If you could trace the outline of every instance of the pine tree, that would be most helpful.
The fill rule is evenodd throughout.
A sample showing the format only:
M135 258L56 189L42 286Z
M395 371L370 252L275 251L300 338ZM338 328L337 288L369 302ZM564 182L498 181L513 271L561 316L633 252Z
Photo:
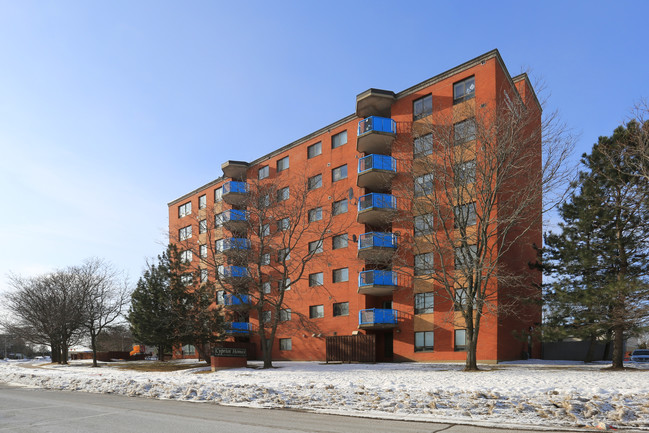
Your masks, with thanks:
M545 269L556 279L547 295L548 323L555 329L566 327L562 332L593 339L606 335L613 335L613 368L623 368L623 341L649 319L649 187L646 179L634 172L633 157L636 144L626 127L620 126L611 137L601 137L589 155L583 154L582 161L587 170L580 173L578 190L559 211L564 221L560 226L562 233L546 235Z

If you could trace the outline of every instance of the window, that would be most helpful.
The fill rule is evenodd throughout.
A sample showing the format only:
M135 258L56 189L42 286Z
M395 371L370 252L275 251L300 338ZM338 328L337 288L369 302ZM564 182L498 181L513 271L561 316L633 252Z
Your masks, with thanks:
M224 305L224 297L225 293L223 290L219 290L216 294L216 301L217 305Z
M222 252L224 251L225 241L224 239L219 239L215 241L215 251L218 252Z
M426 234L429 234L433 232L433 213L427 214L419 215L414 218L414 236L418 236Z
M319 286L323 285L323 273L321 272L317 272L319 273L315 273L309 274L309 286L312 287Z
M258 179L264 179L268 177L269 175L269 166L265 166L258 169Z
M332 241L332 249L336 249L345 248L348 246L348 234L343 234L339 235L333 236Z
M466 79L454 84L453 89L453 103L455 104L474 98L475 94L475 77L470 77Z
M178 214L179 218L182 217L186 216L191 214L191 202L188 202L178 207Z
M286 278L283 283L284 289L286 291L291 290L291 282L290 278ZM281 291L281 286L280 289ZM281 282L280 283L281 285Z
M455 249L455 269L472 268L477 257L477 245L469 245L466 247L460 247Z
M290 252L289 248L284 248L286 249L282 249L278 250L278 262L282 263L283 262L290 259Z
M203 244L201 245L199 245L199 254L201 258L207 258L207 253L208 255L207 249L207 245Z
M207 269L201 269L200 272L200 282L202 283L206 283L208 280L209 273Z
M312 222L322 220L322 207L318 207L310 210L308 216L309 222Z
M270 253L263 253L261 257L261 265L270 265Z
M460 144L472 140L476 139L476 126L474 118L470 118L454 125L454 134L455 144Z
M192 226L187 226L180 229L179 230L179 240L182 241L186 240L192 237Z
M287 216L286 218L279 219L277 223L278 230L283 231L285 231L289 229L290 227L290 220Z
M414 266L414 275L421 275L430 274L434 272L433 262L434 256L433 251L428 253L420 254L415 255Z
M347 131L343 131L339 133L332 136L332 140L331 145L332 149L339 147L347 143Z
M193 345L183 345L182 348L182 355L195 355L195 346Z
M199 234L203 234L207 232L207 223L206 219L204 219L199 221Z
M225 219L225 217L224 213L219 213L215 215L215 227L221 227Z
M277 201L279 202L283 201L288 200L290 195L289 191L289 187L285 187L280 189L277 191Z
M192 273L189 273L181 275L181 284L185 285L183 286L188 286L192 284L193 282L193 277Z
M332 276L333 283L344 282L348 281L348 268L343 268L334 270L333 269Z
M214 190L214 199L215 203L218 202L222 201L222 187L219 187Z
M286 157L282 158L277 161L277 172L280 172L285 170L289 168L289 158L287 155Z
M270 323L271 321L272 315L271 311L262 311L262 323Z
M284 351L288 351L292 350L292 342L291 338L280 338L279 341L279 350Z
M280 309L279 320L282 322L291 320L291 309L282 309L281 311Z
M462 227L465 228L476 224L477 220L476 212L475 203L467 203L469 204L458 205L453 208L455 220L454 227L458 228Z
M432 351L434 347L434 335L433 331L427 331L423 332L415 332L415 345L414 350L415 352L424 351Z
M434 312L434 295L431 291L427 293L415 293L415 314L426 314Z
M270 294L271 292L271 283L269 282L263 282L262 289L263 287L263 293L266 294Z
M456 187L460 186L464 186L475 182L476 176L476 160L472 160L457 164L453 167L454 175L454 183Z
M413 119L417 120L432 114L432 95L428 95L413 101Z
M468 296L466 288L455 288L454 311L462 311L466 305L468 307Z
M416 197L432 194L433 190L433 173L429 173L415 178L414 192Z
M343 165L332 170L332 181L334 182L347 178L347 165Z
M199 209L203 209L206 208L206 195L203 195L199 196Z
M455 336L454 340L455 344L455 350L458 351L465 351L467 347L466 333L466 329L457 329L453 332L455 332Z
M342 199L344 200L337 201L332 204L332 215L338 215L344 213L346 213L348 209L348 200L346 199Z
M324 306L322 305L315 305L309 307L309 317L313 319L314 318L323 318L324 316Z
M311 145L307 147L307 156L309 159L319 155L322 153L322 146L321 142L317 142L317 143Z
M316 240L318 241L313 241L308 243L308 249L309 253L313 254L322 253L323 251L323 244L322 240Z
M185 250L180 253L180 261L184 263L191 262L193 258L193 255L191 250Z
M347 302L343 302L339 303L334 303L333 306L333 315L334 317L343 316L348 316L349 314L349 303Z
M422 157L433 153L433 138L432 133L431 133L418 137L414 138L413 149L413 153L415 158Z
M270 224L266 223L267 224L262 224L260 228L260 232L259 236L262 237L262 238L267 236L270 235Z
M308 189L311 190L316 189L322 187L322 174L318 174L308 179Z
M259 201L260 207L266 207L270 206L270 196L271 195L267 194L259 198Z

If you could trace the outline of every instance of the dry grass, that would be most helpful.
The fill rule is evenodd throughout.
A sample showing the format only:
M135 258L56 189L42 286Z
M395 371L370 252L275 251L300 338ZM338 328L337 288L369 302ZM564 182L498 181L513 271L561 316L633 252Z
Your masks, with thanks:
M195 368L205 367L209 366L205 362L185 363L187 362L177 363L170 361L165 362L157 361L148 361L146 362L133 362L112 364L114 367L125 370L129 370L151 372L167 372L192 369Z

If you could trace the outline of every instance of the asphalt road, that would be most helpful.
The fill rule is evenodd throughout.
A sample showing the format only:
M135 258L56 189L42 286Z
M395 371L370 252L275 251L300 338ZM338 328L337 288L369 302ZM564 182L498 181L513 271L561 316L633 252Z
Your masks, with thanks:
M451 433L530 432L530 430L499 429L424 422L407 422L318 414L296 411L256 409L222 406L206 403L159 400L113 395L63 391L53 391L15 387L0 383L0 433L10 432L67 433L79 432L106 433L120 432L155 433L171 432L186 433L229 433L234 432L257 433L279 432L332 433L344 432L365 433L440 432Z

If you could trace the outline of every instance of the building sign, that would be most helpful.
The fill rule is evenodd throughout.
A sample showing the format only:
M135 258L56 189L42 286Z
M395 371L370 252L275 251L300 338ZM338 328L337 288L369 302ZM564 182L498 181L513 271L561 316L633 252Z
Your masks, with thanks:
M238 348L218 347L213 348L213 356L220 357L247 357L247 348Z

